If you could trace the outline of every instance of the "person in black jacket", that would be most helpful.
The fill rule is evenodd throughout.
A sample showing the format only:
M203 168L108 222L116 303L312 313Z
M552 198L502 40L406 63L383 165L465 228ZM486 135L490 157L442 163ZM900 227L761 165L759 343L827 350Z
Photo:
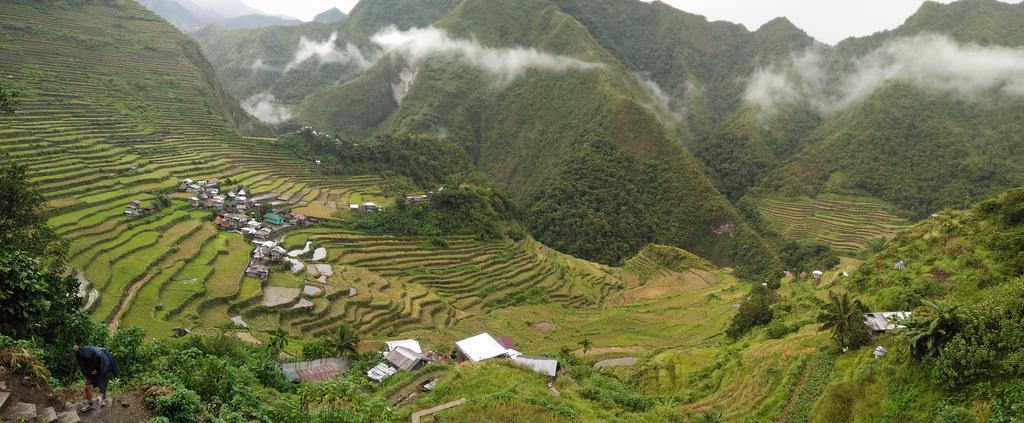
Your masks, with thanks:
M118 376L119 368L111 353L105 348L90 346L81 346L76 342L73 347L78 365L85 378L85 389L86 401L79 411L84 412L93 410L96 406L93 400L93 387L99 388L101 394L100 407L107 403L107 389L110 378Z

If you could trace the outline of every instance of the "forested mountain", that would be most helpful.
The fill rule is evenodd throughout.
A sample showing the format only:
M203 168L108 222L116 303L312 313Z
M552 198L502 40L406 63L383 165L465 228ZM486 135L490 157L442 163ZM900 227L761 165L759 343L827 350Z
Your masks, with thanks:
M469 48L494 54L516 53L519 46L584 63L577 71L515 70L513 74L484 70L477 64L437 57L419 61L402 54L385 55L352 81L344 82L352 73L331 72L340 83L323 86L300 101L286 91L296 86L282 81L293 73L288 71L266 91L292 107L293 121L352 138L391 132L442 134L462 145L477 165L510 189L519 202L530 209L535 236L564 251L610 263L624 259L652 241L689 248L723 263L765 272L774 259L762 242L711 184L692 155L682 145L690 142L687 133L662 126L657 115L666 114L651 103L641 82L576 19L549 1L447 2L362 2L341 25L324 32L337 33L338 58L319 56L300 66L296 75L341 66L356 70L356 52L366 59L382 53L371 37L389 24L396 32L434 24L454 46L464 39L480 43ZM243 51L253 37L226 33L239 42L227 43L201 36L212 57L226 57L217 50L228 43ZM610 167L615 175L597 179L590 174ZM271 66L289 63L288 55L281 55ZM247 91L238 93L242 99L257 92ZM248 72L237 64L230 72Z
M348 16L346 14L337 8L332 8L318 14L313 18L313 22L322 23L327 23L327 24L339 22L343 20Z

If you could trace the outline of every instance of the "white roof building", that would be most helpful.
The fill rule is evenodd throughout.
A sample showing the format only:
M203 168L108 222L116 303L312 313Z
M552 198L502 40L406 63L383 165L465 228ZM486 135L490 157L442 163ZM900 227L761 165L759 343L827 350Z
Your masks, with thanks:
M461 356L466 360L476 362L501 356L507 354L508 350L497 341L497 340L487 333L482 333L475 336L456 342L456 347Z
M422 349L418 341L411 339L407 339L403 340L387 341L385 343L387 351L390 352L400 347L404 347L417 353L422 353Z
M528 357L520 355L514 358L509 358L512 362L527 368L537 373L552 377L556 376L557 372L558 364L557 360L548 358L536 357Z

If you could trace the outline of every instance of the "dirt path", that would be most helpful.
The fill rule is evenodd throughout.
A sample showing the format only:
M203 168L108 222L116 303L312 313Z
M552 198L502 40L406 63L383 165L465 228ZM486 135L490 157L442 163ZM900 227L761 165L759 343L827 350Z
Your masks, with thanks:
M132 303L134 298L144 285L151 280L154 274L150 273L145 275L143 278L133 284L129 289L126 296L122 299L116 307L112 318L108 326L108 331L111 335L116 331L122 318Z
M623 358L609 359L600 361L595 363L594 366L596 368L613 367L617 367L632 366L638 362L638 357L621 357Z
M791 393L786 408L775 421L778 422L784 422L796 404L796 402L810 372L810 368L812 360L808 359L801 371L800 379L794 389Z
M398 408L413 401L422 393L421 389L421 385L426 382L443 374L442 370L425 374L418 377L393 393L387 399L388 403L391 407Z

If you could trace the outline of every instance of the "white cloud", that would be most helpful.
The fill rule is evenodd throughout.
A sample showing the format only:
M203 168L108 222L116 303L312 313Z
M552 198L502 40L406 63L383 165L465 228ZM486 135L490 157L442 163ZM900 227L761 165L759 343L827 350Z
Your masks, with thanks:
M307 61L316 58L321 64L332 63L341 63L354 65L363 70L367 69L372 66L375 60L367 59L357 47L350 43L346 43L344 49L339 49L337 45L338 34L335 32L325 41L310 40L303 35L300 39L299 44L293 59L283 70L286 72Z
M482 46L474 40L452 38L445 32L434 27L416 28L402 31L390 26L375 35L370 39L386 52L401 55L413 64L430 57L451 57L478 68L497 78L499 84L508 84L530 69L538 69L556 72L562 72L570 70L583 70L600 68L602 65L585 61L570 57L545 53L532 48L519 47L507 48L494 48Z
M854 61L850 70L832 78L825 78L825 70L821 62L823 53L818 49L811 49L791 58L788 68L776 66L755 71L747 87L745 99L765 113L770 113L779 106L805 101L819 114L827 115L844 110L862 101L889 82L905 83L922 90L951 95L966 101L978 101L993 94L1024 96L1024 49L970 44L960 44L944 36L928 34L896 39Z
M263 121L267 123L275 125L288 121L292 116L290 109L284 105L279 105L275 96L268 93L258 93L241 102L242 106L251 114Z
M649 75L637 72L634 76L654 103L656 107L672 116L678 123L684 123L685 119L685 108L673 105L678 102L663 90L658 83L649 78Z
M254 62L250 67L253 72L258 72L262 71L271 72L276 72L279 70L272 66L265 63L261 58L257 58Z

